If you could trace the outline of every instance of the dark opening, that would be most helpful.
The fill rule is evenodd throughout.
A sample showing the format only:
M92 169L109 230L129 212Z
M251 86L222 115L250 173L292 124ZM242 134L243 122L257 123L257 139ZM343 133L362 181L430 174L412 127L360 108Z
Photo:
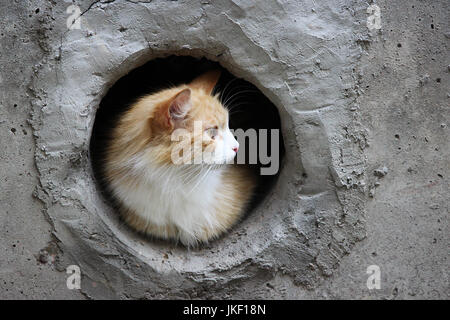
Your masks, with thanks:
M247 212L250 213L268 193L276 180L281 170L285 151L281 131L281 122L277 108L252 84L242 79L237 78L217 63L204 58L200 59L187 56L170 56L166 58L157 58L134 70L117 81L110 89L101 102L96 116L90 143L90 155L95 177L104 196L114 207L114 200L108 192L105 186L102 170L102 161L107 139L109 138L110 129L114 127L121 114L129 108L137 98L168 87L188 83L197 76L211 69L222 69L222 74L213 93L220 93L220 98L222 102L226 101L230 111L230 129L278 129L280 133L279 146L280 167L276 175L259 175L260 168L265 166L260 163L259 155L257 164L250 165L259 176L259 182L256 194ZM271 150L269 137L267 150ZM245 148L249 148L249 141L247 140Z

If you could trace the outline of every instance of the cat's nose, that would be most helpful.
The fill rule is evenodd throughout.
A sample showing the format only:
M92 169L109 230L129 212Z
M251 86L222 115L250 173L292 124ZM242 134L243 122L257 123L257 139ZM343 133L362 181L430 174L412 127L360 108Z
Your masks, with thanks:
M232 149L236 154L238 151L238 147L233 147Z

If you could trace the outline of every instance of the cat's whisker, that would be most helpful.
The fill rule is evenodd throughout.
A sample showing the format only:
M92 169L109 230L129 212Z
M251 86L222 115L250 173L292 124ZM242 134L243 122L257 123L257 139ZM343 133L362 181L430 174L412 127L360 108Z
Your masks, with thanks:
M233 82L237 80L238 80L238 78L234 78L228 82L222 91L220 95L220 100L222 100L222 98L226 91L229 85Z
M224 97L226 98L222 98L220 101L225 105L228 100L233 96L240 93L241 92L245 90L251 90L251 88L247 89L248 88L243 86L239 86L234 88Z
M201 173L201 169L196 168L188 171L187 174L183 180L183 185L187 185L191 183L192 182L191 180L199 174Z
M249 103L244 102L233 106L232 108L228 110L230 116L231 115L233 114L237 111L239 111L243 112L243 110L234 110L238 107L239 107L243 105L247 105Z
M206 171L201 177L191 190L190 190L189 194L193 192L191 191L194 191L199 184L204 181L204 180L208 175L212 168L210 165L209 167L207 167Z
M236 111L231 114L230 115L230 116L234 116L238 114L246 112L243 110L239 110L237 111Z
M221 100L223 104L227 104L225 103L233 96L244 90L245 90L245 88L235 87L237 88L232 88L236 90L231 90L225 98Z
M222 104L227 105L228 105L231 100L232 102L232 99L237 97L238 96L242 94L247 93L256 92L253 90L242 90L244 91L240 91L236 93L231 96Z
M229 94L231 94L234 90L238 89L237 90L249 88L251 88L253 87L247 84L242 84L240 85L236 85L236 86L231 88L228 93ZM223 92L224 94L225 92L226 88ZM237 80L236 78L235 80ZM222 96L223 98L223 95Z

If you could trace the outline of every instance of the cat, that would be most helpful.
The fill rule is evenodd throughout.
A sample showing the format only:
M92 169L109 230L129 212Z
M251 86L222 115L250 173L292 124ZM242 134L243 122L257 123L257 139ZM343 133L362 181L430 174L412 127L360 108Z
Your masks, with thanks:
M229 128L229 113L219 100L219 95L211 95L221 73L217 70L211 70L199 76L189 83L150 94L139 99L121 117L112 129L105 156L105 174L107 185L113 196L118 201L121 214L127 224L139 232L158 238L178 241L189 247L205 243L217 238L226 232L239 221L251 200L257 183L255 175L245 166L230 163L235 158L239 145ZM191 133L191 139L187 141L191 148L175 152L181 143L173 139L173 135L176 130ZM184 160L194 157L198 150L203 158L202 163L174 162L174 154L181 154ZM201 130L196 130L196 124L201 123Z

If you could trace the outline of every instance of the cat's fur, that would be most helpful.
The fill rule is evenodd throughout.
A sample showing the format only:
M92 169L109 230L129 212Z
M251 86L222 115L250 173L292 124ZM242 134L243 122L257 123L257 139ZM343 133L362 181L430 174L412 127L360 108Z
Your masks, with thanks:
M216 70L202 75L188 84L160 91L142 98L138 101L120 118L116 127L112 128L112 135L106 150L105 165L105 174L109 189L120 204L122 214L126 222L135 229L146 234L160 238L179 240L184 244L189 246L208 241L221 235L236 223L242 215L251 198L256 183L255 178L246 167L232 164L217 164L231 161L236 153L238 144L228 127L228 111L212 93L214 87L220 75ZM194 120L203 122L201 153L211 145L216 152L212 155L216 164L174 164L171 157L172 151L177 142L171 141L171 135L174 130L181 128L193 133Z

